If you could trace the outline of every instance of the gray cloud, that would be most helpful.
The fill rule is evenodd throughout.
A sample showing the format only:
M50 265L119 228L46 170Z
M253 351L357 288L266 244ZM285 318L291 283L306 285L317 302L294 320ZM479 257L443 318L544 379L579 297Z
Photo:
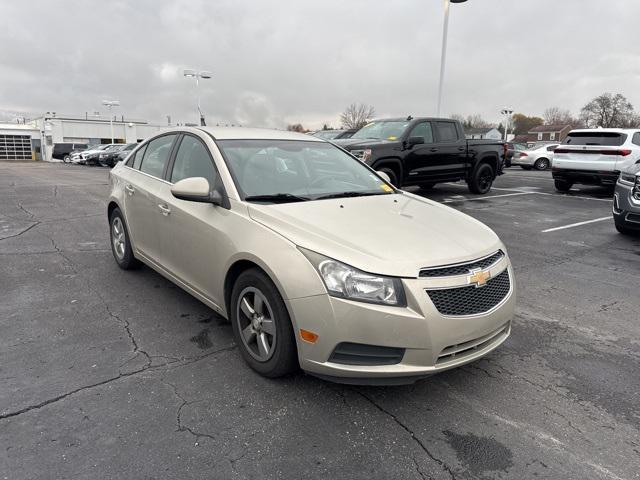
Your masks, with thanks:
M5 21L0 36L0 109L33 112L52 110L71 113L100 110L102 98L119 98L124 115L163 123L167 114L175 121L196 121L194 83L182 77L183 68L202 68L214 71L214 79L201 82L202 105L210 121L281 127L293 121L316 127L325 122L336 124L340 110L353 101L373 104L379 115L435 114L442 24L441 0L325 0L318 2L283 0L140 0L122 1L72 0L1 2L0 15ZM444 113L479 113L491 120L498 120L502 106L537 115L553 104L576 112L592 97L604 91L623 92L640 110L640 55L636 47L640 42L640 31L635 24L640 16L640 2L633 0L511 0L473 0L451 7Z

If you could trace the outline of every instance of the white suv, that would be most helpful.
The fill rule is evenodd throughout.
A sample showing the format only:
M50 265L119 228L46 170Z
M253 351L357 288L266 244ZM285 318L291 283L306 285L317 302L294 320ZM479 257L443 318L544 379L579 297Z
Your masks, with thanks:
M597 129L581 129L571 131L558 148L554 152L552 171L556 189L563 192L567 191L576 183L592 185L607 185L614 187L621 171L626 169L640 160L640 129L631 129L601 128Z

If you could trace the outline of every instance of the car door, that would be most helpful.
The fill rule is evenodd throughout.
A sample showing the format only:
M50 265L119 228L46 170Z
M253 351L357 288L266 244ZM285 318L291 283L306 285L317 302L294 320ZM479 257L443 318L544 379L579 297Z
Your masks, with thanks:
M408 135L406 139L408 151L405 158L405 165L407 170L405 173L408 177L408 181L412 183L427 179L438 171L438 166L435 158L434 145L434 139L431 122L427 121L423 121L414 125ZM421 138L423 143L412 145L410 143L412 138Z
M433 146L434 150L434 160L439 166L439 174L444 177L454 179L463 177L467 168L466 141L464 137L458 129L455 121L433 121L434 126L435 142Z
M191 134L182 134L167 174L168 183L162 188L161 203L170 212L159 221L159 232L163 247L163 266L178 279L217 305L222 306L224 301L214 287L218 284L217 279L224 266L221 251L229 246L232 241L226 233L230 214L229 210L209 203L194 202L177 199L170 192L171 185L185 178L202 177L207 179L212 190L221 181L213 159L206 144L196 136Z
M158 136L136 152L131 166L128 170L124 184L125 194L125 212L127 224L134 248L137 252L158 265L162 265L162 252L159 237L158 225L164 216L161 207L160 195L167 182L163 179L172 148L177 135L173 134Z

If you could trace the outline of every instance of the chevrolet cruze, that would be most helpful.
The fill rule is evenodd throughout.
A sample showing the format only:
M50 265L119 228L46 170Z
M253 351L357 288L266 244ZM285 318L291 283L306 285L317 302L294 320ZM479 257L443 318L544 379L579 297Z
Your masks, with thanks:
M514 275L506 249L495 233L483 224L451 208L393 187L384 175L374 171L343 150L321 139L297 133L256 129L203 127L169 130L142 143L111 171L108 211L112 252L119 267L128 270L144 263L187 291L231 322L236 342L245 361L262 376L277 377L300 368L321 378L348 383L405 383L479 359L500 345L509 336L515 301Z

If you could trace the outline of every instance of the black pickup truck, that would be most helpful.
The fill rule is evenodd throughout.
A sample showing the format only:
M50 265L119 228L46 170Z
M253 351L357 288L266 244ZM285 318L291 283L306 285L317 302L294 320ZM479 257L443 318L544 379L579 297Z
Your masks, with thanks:
M428 189L438 183L465 180L471 192L482 194L489 192L495 177L502 174L505 151L504 142L489 140L466 140L462 126L458 121L441 118L395 118L374 120L360 129L349 139L332 141L337 145L343 148L376 170L385 172L396 187L416 186Z

